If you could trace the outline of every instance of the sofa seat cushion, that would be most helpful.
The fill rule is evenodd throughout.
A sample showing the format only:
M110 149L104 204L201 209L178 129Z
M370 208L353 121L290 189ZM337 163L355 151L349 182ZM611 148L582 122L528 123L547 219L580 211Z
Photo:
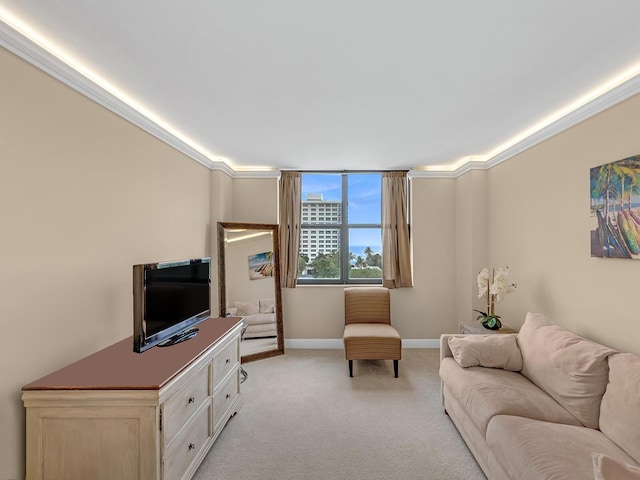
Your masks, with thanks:
M440 371L440 377L451 393L484 435L491 418L497 415L517 415L530 418L574 425L579 425L578 421L552 398L518 372L492 368L480 367L461 368L452 357L447 357L441 360Z
M521 480L581 480L594 478L592 458L592 452L602 453L630 465L637 465L633 459L598 430L577 426L552 423L520 417L499 415L493 418L489 423L486 436L487 444L510 478Z
M395 328L389 324L379 323L356 323L345 325L343 337L346 357L349 360L397 360L401 359L401 337Z
M243 319L246 325L253 325L270 324L275 322L275 315L272 313L255 313L257 314L246 315Z
M598 429L600 404L607 385L609 372L607 357L617 352L604 346L592 342L549 322L544 315L529 312L517 338L523 360L522 374L545 391L577 418L585 426Z
M609 357L609 381L602 402L600 412L600 428L602 432L640 463L640 357L629 353L621 353Z
M243 335L244 339L258 338L269 337L275 337L277 334L276 324L274 323L267 324L249 325L246 329Z

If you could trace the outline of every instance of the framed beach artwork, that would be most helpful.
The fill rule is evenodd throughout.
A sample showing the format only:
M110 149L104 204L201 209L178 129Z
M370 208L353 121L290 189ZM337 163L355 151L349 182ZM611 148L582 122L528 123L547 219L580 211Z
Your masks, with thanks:
M593 168L590 171L590 195L592 224L591 237L591 257L640 259L640 154Z
M264 252L248 256L249 276L251 280L264 279L273 277L274 270L273 257L273 252Z

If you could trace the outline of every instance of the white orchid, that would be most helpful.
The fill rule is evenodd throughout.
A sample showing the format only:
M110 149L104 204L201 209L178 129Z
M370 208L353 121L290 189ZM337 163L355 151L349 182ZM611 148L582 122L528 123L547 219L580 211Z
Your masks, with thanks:
M512 292L518 286L514 283L509 284L506 279L510 271L506 266L498 269L493 269L490 276L488 268L483 268L479 273L477 277L478 291L478 299L487 295L487 312L482 312L478 310L473 310L480 314L477 318L488 328L501 328L500 316L495 313L495 303L503 300L506 295Z
M499 302L503 300L506 295L514 291L517 285L513 283L509 284L507 283L506 278L509 274L509 270L506 266L496 270L494 274L494 279L489 291L490 295L494 295L494 301Z
M479 289L478 299L487 294L488 290L487 289L488 284L489 286L489 281L490 277L488 268L484 267L480 272L477 277L478 291Z

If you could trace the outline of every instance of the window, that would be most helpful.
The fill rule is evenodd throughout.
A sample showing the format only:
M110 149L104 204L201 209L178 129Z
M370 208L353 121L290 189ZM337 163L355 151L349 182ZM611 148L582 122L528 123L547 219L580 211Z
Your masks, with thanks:
M299 269L301 273L298 278L298 284L339 283L382 283L381 199L382 193L382 174L375 172L366 173L303 173L302 178L302 218ZM320 240L316 243L315 238L328 240Z

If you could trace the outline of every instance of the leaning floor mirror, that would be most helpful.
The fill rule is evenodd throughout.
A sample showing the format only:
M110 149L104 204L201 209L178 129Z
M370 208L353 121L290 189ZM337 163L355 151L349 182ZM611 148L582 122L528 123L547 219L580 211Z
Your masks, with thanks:
M284 344L280 273L278 224L265 224L218 222L219 288L220 316L242 316L245 326L241 348L241 357L243 363L284 354Z

